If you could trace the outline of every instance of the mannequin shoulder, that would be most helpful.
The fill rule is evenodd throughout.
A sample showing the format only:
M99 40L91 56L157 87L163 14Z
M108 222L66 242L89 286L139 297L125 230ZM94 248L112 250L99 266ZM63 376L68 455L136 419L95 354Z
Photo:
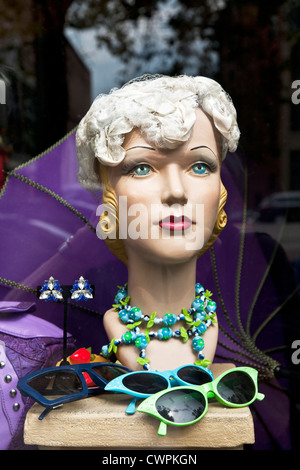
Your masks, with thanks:
M110 308L110 309L106 311L103 317L104 325L107 322L109 322L117 317L119 317L118 316L114 308Z
M121 337L122 335L126 330L126 326L120 322L119 316L118 315L118 311L117 313L113 307L105 312L103 319L103 325L105 330L107 334L110 339L113 337Z

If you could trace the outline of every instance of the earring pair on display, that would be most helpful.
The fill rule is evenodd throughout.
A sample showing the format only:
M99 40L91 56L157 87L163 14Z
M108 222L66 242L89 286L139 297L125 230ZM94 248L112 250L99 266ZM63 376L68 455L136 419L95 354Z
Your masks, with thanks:
M56 301L60 300L64 300L63 294L63 290L58 281L51 276L49 280L45 280L43 285L40 290L39 300L49 301L53 300ZM88 281L83 278L81 275L78 280L76 280L74 284L70 290L71 295L71 299L78 301L81 300L88 300L93 298L93 290Z

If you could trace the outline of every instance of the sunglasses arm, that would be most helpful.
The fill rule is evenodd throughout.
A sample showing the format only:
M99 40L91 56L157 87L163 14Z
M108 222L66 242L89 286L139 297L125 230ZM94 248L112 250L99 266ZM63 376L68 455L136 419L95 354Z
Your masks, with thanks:
M167 425L163 422L161 421L159 426L157 434L160 436L165 436L167 433Z
M63 404L59 404L59 405L51 407L49 407L45 408L43 412L41 414L38 419L41 420L43 420L45 416L54 409L58 408L63 406Z
M130 415L135 413L136 409L135 405L137 400L139 400L139 398L135 397L134 397L132 401L130 403L126 409L126 414L130 414Z
M256 399L260 401L262 401L265 397L265 395L261 393L257 393Z

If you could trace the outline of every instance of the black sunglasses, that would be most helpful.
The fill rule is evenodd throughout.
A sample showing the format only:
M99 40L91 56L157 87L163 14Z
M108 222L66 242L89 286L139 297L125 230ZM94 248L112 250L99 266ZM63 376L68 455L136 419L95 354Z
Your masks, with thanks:
M17 387L23 395L33 398L36 402L45 407L39 418L41 420L52 410L68 402L79 400L88 397L104 392L104 388L110 381L123 374L130 372L130 369L113 363L100 362L98 363L93 363L66 365L39 370L20 378ZM85 373L91 378L95 386L89 387L87 385Z

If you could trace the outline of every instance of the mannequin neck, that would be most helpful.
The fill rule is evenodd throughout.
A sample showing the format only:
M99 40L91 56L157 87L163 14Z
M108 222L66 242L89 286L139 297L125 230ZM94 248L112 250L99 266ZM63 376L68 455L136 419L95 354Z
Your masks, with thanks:
M195 297L196 269L197 258L196 256L186 261L167 264L163 264L152 262L133 255L129 258L128 269L128 292L131 298L130 304L138 307L142 310L144 314L150 314L155 311L159 317L167 313L172 313L179 314L183 308L189 309Z

